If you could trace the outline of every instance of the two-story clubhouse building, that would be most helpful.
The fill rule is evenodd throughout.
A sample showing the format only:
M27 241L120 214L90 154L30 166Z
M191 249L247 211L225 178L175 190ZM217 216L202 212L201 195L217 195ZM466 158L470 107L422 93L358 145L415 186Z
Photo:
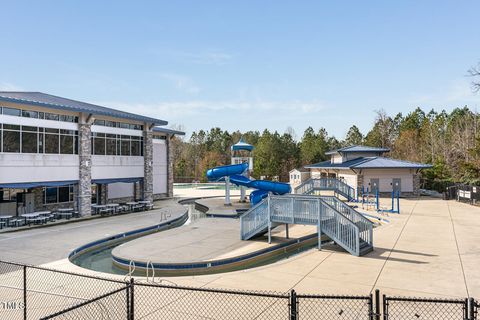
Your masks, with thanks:
M16 215L46 209L53 209L65 206L74 207L82 216L91 214L91 204L135 200L151 200L173 195L173 170L170 148L173 135L185 133L161 127L167 125L167 121L156 119L109 108L37 92L0 92L0 213Z

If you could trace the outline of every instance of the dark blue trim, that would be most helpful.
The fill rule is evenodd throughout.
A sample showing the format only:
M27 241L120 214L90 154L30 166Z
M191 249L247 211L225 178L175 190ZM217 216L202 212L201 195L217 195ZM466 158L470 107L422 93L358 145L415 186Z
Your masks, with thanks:
M222 266L239 262L243 261L269 253L289 246L298 243L318 237L316 233L296 239L267 248L253 252L251 253L236 257L219 260L195 263L170 264L154 263L153 262L153 268L157 270L182 270L193 269L208 268ZM117 263L125 266L129 265L131 260L129 260L112 256L113 260ZM143 268L148 268L146 263L133 260L136 267ZM152 266L149 262L149 267Z
M38 182L34 182L14 183L10 183L0 184L0 188L9 188L26 189L40 187L54 187L65 186L69 185L78 184L78 180L73 180L69 181L56 181Z
M122 178L102 179L92 179L92 183L101 184L120 183L134 183L139 181L143 181L144 178L142 177L135 177L131 178Z

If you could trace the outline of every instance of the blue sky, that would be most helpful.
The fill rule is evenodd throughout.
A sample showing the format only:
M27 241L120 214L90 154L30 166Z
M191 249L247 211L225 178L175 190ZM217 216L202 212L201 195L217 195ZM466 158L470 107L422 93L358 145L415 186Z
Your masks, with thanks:
M416 107L446 109L467 105L473 109L480 108L480 95L472 93L466 71L480 60L478 21L479 1L139 1L47 1L1 1L0 35L3 43L0 52L0 89L40 91L135 112L168 120L171 125L183 125L187 132L217 126L230 130L262 130L266 128L283 132L291 126L300 138L305 127L324 128L341 139L353 123L365 133L372 126L376 110L382 108L391 114L399 112L407 113Z

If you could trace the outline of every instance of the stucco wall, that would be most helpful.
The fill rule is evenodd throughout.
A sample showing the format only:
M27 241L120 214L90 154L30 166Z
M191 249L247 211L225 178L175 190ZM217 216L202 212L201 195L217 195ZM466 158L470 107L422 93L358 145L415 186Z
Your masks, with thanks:
M370 169L368 170L362 170L364 177L364 182L363 184L364 188L370 187L369 186L370 179L379 179L379 192L392 192L392 187L391 183L393 178L401 178L401 192L413 192L413 176L414 172L410 169Z
M122 156L92 155L92 179L102 179L121 178L144 177L144 159L140 156Z
M167 193L167 147L165 141L157 139L153 139L153 193L156 194Z
M113 199L127 197L133 197L134 195L134 184L132 183L112 183L108 185L108 197L109 199Z

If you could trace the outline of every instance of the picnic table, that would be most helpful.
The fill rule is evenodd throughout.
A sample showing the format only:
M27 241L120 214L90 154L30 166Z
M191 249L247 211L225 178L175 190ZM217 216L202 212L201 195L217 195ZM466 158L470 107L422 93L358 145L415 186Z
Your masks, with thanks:
M8 226L9 220L14 217L10 215L1 215L0 218L0 229L4 228L2 227L4 226Z
M66 219L70 219L73 215L74 209L72 208L62 208L58 209L55 215L61 217L65 217Z
M30 222L37 223L45 223L47 219L43 216L40 216L40 214L36 212L32 213L28 213L20 215L25 219L25 223L31 224L30 223Z
M134 206L138 205L138 202L128 202L125 204L129 207L129 211L133 211Z
M114 211L112 212L117 212L118 208L119 208L119 204L117 203L109 203L111 204L107 204L107 207L112 209Z
M97 214L98 214L101 209L104 209L108 206L105 205L95 204L93 205L92 206L93 210L94 208L94 213Z

